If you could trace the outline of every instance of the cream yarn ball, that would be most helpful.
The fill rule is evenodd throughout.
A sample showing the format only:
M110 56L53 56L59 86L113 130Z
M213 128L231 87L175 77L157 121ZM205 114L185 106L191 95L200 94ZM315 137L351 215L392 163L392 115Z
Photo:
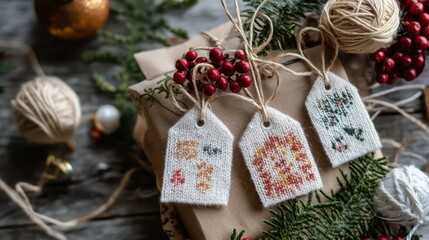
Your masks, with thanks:
M367 53L372 53L381 48L390 45L396 36L400 22L400 9L397 0L329 0L326 4L321 14L319 27L324 34L327 41L333 46L338 45L339 50L343 52L360 54Z
M13 112L18 130L24 137L33 142L43 144L49 144L65 142L69 141L80 122L81 116L81 106L77 95L72 89L57 77L53 77L41 76L22 85L16 97L12 102Z
M379 186L376 191L374 199L375 207L380 214L388 220L399 225L408 226L414 225L416 226L410 233L411 236L420 224L429 224L429 177L423 172L413 166L403 166L394 169L381 181Z

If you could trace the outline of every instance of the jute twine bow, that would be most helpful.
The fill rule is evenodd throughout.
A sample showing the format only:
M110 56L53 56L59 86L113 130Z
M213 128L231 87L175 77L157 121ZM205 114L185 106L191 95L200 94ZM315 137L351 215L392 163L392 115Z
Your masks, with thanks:
M253 83L256 95L255 97L248 89L243 89L244 95L232 93L222 93L216 94L207 98L204 93L199 94L196 82L197 76L199 71L203 71L214 66L207 63L201 63L196 65L192 72L193 95L186 90L182 85L176 84L171 84L169 88L174 105L181 111L186 112L187 110L180 106L174 93L175 87L189 99L194 103L195 107L199 109L200 113L198 121L204 121L205 112L211 102L220 97L228 96L238 98L253 105L262 113L264 122L269 124L269 117L267 111L268 104L277 96L281 82L279 70L283 70L291 74L298 76L311 76L314 71L301 72L297 72L282 65L282 64L267 60L260 59L257 54L268 45L272 38L274 30L272 20L267 16L259 11L269 0L264 0L258 7L250 20L250 28L249 37L245 32L240 14L240 10L238 6L238 1L234 0L234 7L237 19L234 18L226 5L225 0L220 0L227 16L233 25L243 43L246 56L251 68L250 72L254 82ZM253 35L255 22L257 17L268 22L269 32L267 39L263 43L258 46L253 46ZM275 80L276 84L274 92L267 98L266 98L262 84L263 79L270 78ZM224 41L205 33L203 34L209 37L219 46ZM212 48L204 47L197 47L192 50L209 50ZM305 58L298 54L289 54L304 60L307 62ZM224 53L234 53L236 50L225 50Z

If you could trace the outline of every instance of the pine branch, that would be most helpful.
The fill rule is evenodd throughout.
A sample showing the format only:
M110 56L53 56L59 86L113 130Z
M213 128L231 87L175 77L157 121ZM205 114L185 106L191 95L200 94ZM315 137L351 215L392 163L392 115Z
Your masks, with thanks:
M6 54L4 52L0 52L0 76L1 76L7 73L13 69L15 68L15 66L12 62L7 59L8 58ZM0 85L0 93L1 95L4 91L4 87Z
M347 174L340 170L340 175L337 179L340 188L338 192L327 193L323 191L316 191L307 195L307 199L297 198L286 202L271 210L272 217L264 222L272 228L272 230L264 231L264 240L302 240L306 239L315 240L335 239L338 240L349 240L362 239L363 237L384 235L391 236L406 235L408 229L403 228L398 231L391 229L387 222L377 217L373 201L373 197L379 181L389 172L388 163L386 158L375 159L373 153L355 160L350 163L350 173ZM414 236L413 239L419 239L419 236Z
M296 47L296 31L297 27L301 26L303 21L306 17L305 14L314 11L319 12L322 7L327 0L308 0L304 1L298 0L279 0L275 1L270 1L264 5L260 12L265 14L270 17L271 21L273 22L274 32L272 40L266 50L275 50L279 49L282 50ZM260 18L258 18L255 25L255 30L254 45L257 46L264 42L267 38L269 30L269 26ZM253 15L257 7L261 4L263 0L243 0L246 4L246 8L243 12L243 16L250 19ZM245 28L249 30L249 24L245 24Z

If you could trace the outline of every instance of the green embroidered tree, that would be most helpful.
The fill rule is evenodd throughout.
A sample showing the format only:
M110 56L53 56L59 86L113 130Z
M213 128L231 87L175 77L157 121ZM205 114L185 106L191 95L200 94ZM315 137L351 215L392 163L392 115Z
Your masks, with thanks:
M349 135L354 137L358 140L360 141L364 141L364 139L362 135L364 131L363 130L362 128L346 127L344 127L343 130Z
M319 99L316 104L319 109L323 110L327 114L322 119L325 125L326 129L335 126L340 123L341 116L347 116L349 113L348 109L354 104L353 99L349 91L345 91L339 92L335 91L331 94L327 95L326 99Z
M288 201L271 210L272 217L264 222L269 225L272 229L267 231L263 231L265 240L302 240L306 239L315 240L324 240L328 239L343 240L357 240L367 237L376 237L380 235L395 236L405 236L409 229L402 228L398 230L389 227L387 223L382 219L378 217L374 208L373 197L379 182L389 171L387 158L374 159L373 153L350 162L350 173L347 174L341 171L341 177L337 179L340 189L337 193L332 192L328 193L321 191L317 191L307 195L307 199L299 198ZM242 238L237 238L237 234L235 230L230 239L236 240ZM420 239L419 236L413 236L414 240ZM244 234L241 231L240 237Z

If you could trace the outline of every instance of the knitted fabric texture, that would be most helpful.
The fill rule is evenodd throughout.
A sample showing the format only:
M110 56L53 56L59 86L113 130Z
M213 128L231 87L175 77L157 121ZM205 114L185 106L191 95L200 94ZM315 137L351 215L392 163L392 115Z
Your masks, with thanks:
M197 124L199 111L194 108L185 114L169 131L165 161L165 165L161 198L161 202L185 203L203 205L225 205L228 203L232 158L233 136L225 125L209 110L207 110L204 125L200 126Z
M322 182L317 168L311 153L303 131L299 123L293 119L272 108L267 109L270 123L269 127L264 126L263 118L260 112L256 113L246 129L240 141L239 145L261 201L264 206L268 207L292 198L309 193L322 187Z
M308 96L305 104L314 127L319 137L325 151L333 166L335 167L349 161L365 155L381 147L379 137L366 109L360 97L357 89L350 83L342 79L330 71L328 74L331 84L331 89L327 90L325 87L325 82L321 76L317 79Z

